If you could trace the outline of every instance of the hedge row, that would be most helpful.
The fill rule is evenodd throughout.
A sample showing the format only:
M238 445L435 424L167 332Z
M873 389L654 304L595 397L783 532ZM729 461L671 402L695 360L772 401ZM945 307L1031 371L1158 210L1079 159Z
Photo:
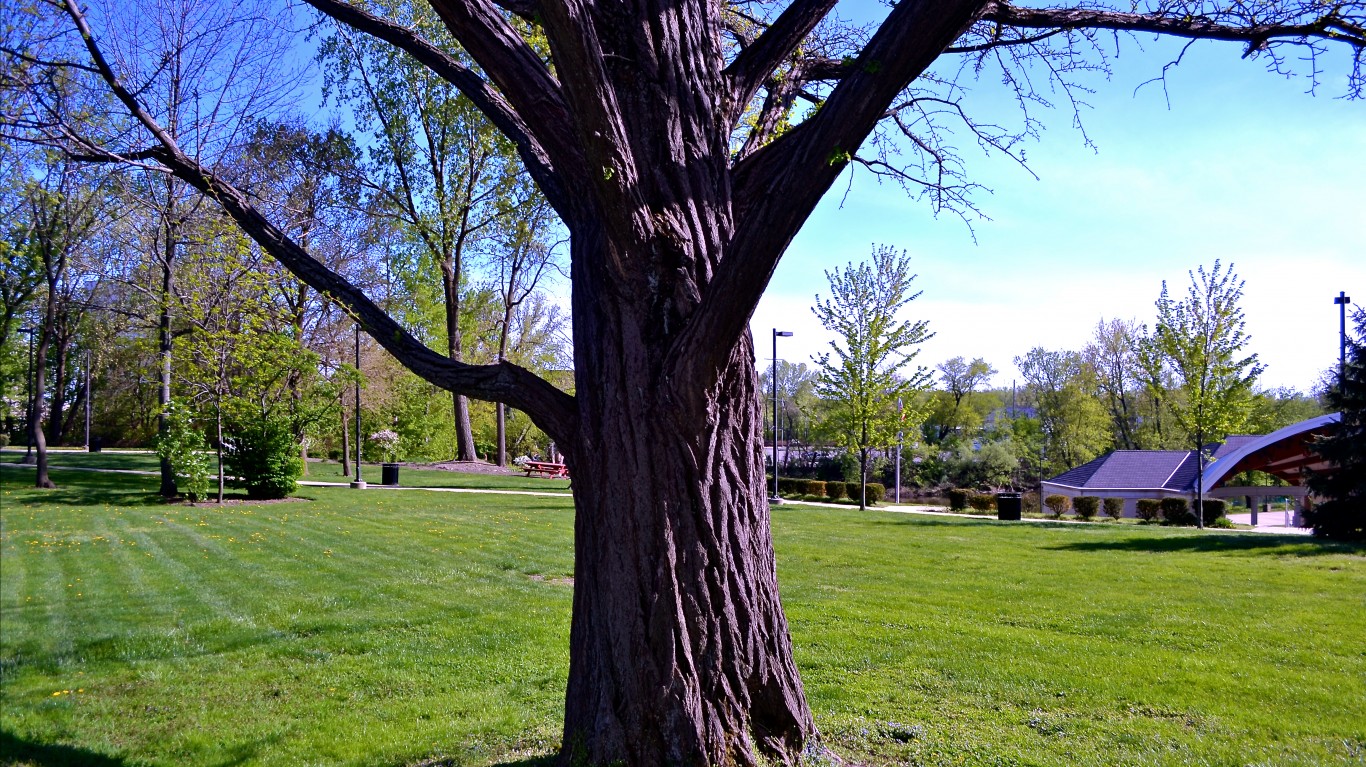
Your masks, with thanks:
M860 494L860 483L850 483L797 478L788 478L780 477L778 481L779 496L792 497L823 497L832 501L846 498L858 501ZM885 486L878 483L867 483L867 503L874 504L882 501L885 496ZM773 480L771 474L767 479L768 485L771 489Z

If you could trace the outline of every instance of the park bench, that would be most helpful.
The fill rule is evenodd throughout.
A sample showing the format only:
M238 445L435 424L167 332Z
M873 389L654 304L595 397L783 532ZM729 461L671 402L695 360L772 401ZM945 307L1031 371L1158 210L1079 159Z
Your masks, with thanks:
M526 461L521 465L528 478L534 475L550 478L570 478L566 464L535 461Z

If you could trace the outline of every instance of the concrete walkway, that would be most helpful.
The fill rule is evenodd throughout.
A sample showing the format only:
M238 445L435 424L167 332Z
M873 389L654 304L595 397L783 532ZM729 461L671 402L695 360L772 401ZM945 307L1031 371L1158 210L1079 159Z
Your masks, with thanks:
M408 490L473 494L516 495L539 497L573 498L570 493L523 490L437 487L388 486L377 484L368 484L366 489L387 491ZM939 506L885 504L870 510L895 513L928 516L997 521L996 515L950 512ZM1222 531L1234 532L1303 535L1312 535L1311 529L1286 526L1283 512L1264 512L1259 515L1259 524L1257 528ZM131 474L157 476L158 472L142 470L55 466L50 468L72 471ZM785 501L777 510L785 506L856 510L855 506L839 504L801 501ZM1020 522L1042 524L1062 524L1095 525L1103 522L1084 522L1073 519L1022 518ZM299 480L299 486L349 488L349 482ZM1229 514L1230 520L1237 524L1250 525L1250 514ZM28 464L0 463L0 467L31 468Z

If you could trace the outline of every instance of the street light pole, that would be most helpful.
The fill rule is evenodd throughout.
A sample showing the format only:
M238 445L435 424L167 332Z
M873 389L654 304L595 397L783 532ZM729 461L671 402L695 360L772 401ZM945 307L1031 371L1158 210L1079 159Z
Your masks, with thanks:
M898 412L898 435L895 470L895 503L900 504L902 446L904 437L904 431L901 426L904 426L904 415L903 402L902 398L898 398L897 402Z
M778 423L777 408L778 404L777 387L778 372L777 367L777 338L782 337L790 337L794 334L789 331L780 331L773 328L773 363L770 371L772 388L773 404L773 451L772 449L774 477L772 493L770 500L772 504L782 503L779 494Z
M19 332L24 333L28 336L28 352L25 387L26 398L25 431L26 452L23 461L24 465L34 463L33 448L33 425L34 413L33 390L33 335L36 329L34 326L20 327Z
M1346 343L1345 320L1346 306L1351 303L1350 297L1346 296L1344 291L1340 291L1339 296L1334 298L1334 304L1340 306L1340 353L1339 384L1340 386L1342 377L1345 373L1345 353Z
M85 448L86 452L90 452L91 448L92 390L92 385L91 381L92 373L92 355L91 350L86 349L85 372Z
M358 322L355 327L355 364L357 375L355 382L355 435L356 439L355 456L355 477L350 486L354 489L364 489L366 485L361 474L361 417L360 380L359 376L361 367L360 342L361 329Z

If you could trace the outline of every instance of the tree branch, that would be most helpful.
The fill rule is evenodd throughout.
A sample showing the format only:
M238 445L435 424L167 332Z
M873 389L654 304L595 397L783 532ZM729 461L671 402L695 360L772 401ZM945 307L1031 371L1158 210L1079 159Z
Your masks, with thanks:
M506 362L492 365L470 365L451 360L426 347L371 301L358 287L320 263L266 218L252 205L246 193L208 171L184 152L123 85L102 54L75 0L65 0L65 9L72 18L99 73L126 108L156 137L160 146L143 152L155 156L170 172L222 206L238 225L275 259L311 287L345 307L368 334L413 372L442 388L478 398L503 402L527 413L547 433L568 445L576 431L576 400L524 368Z
M889 104L974 22L981 7L981 0L902 0L892 11L816 115L734 166L733 179L736 234L694 314L670 351L676 361L701 359L703 380L688 383L709 386L746 325L784 250L826 191L885 114ZM689 377L682 363L676 371L677 378Z
M541 120L543 113L534 111L524 112L537 115L535 130L522 117L524 106L511 102L475 72L444 52L412 30L339 0L305 0L308 4L337 21L360 32L376 37L401 49L460 90L490 121L516 145L524 164L545 193L558 206L566 200L562 163L578 154L562 130L563 120ZM563 115L563 105L556 96L539 99L532 108L556 109ZM538 60L536 65L545 73ZM547 100L554 103L541 104Z
M730 122L734 124L762 85L783 61L788 58L817 25L836 5L837 0L794 0L764 32L742 51L723 72L730 82L731 88L729 110Z
M1311 21L1303 23L1256 23L1256 17L1240 18L1235 10L1212 15L1201 13L1183 13L1179 8L1172 11L1143 14L1102 9L1074 8L1035 9L1018 7L999 0L991 0L981 19L1015 27L1050 29L1103 29L1119 31L1148 32L1189 38L1245 42L1249 53L1263 48L1268 41L1279 38L1312 38L1345 43L1356 48L1366 47L1366 31L1361 24L1341 15L1342 5L1323 5L1327 12Z

